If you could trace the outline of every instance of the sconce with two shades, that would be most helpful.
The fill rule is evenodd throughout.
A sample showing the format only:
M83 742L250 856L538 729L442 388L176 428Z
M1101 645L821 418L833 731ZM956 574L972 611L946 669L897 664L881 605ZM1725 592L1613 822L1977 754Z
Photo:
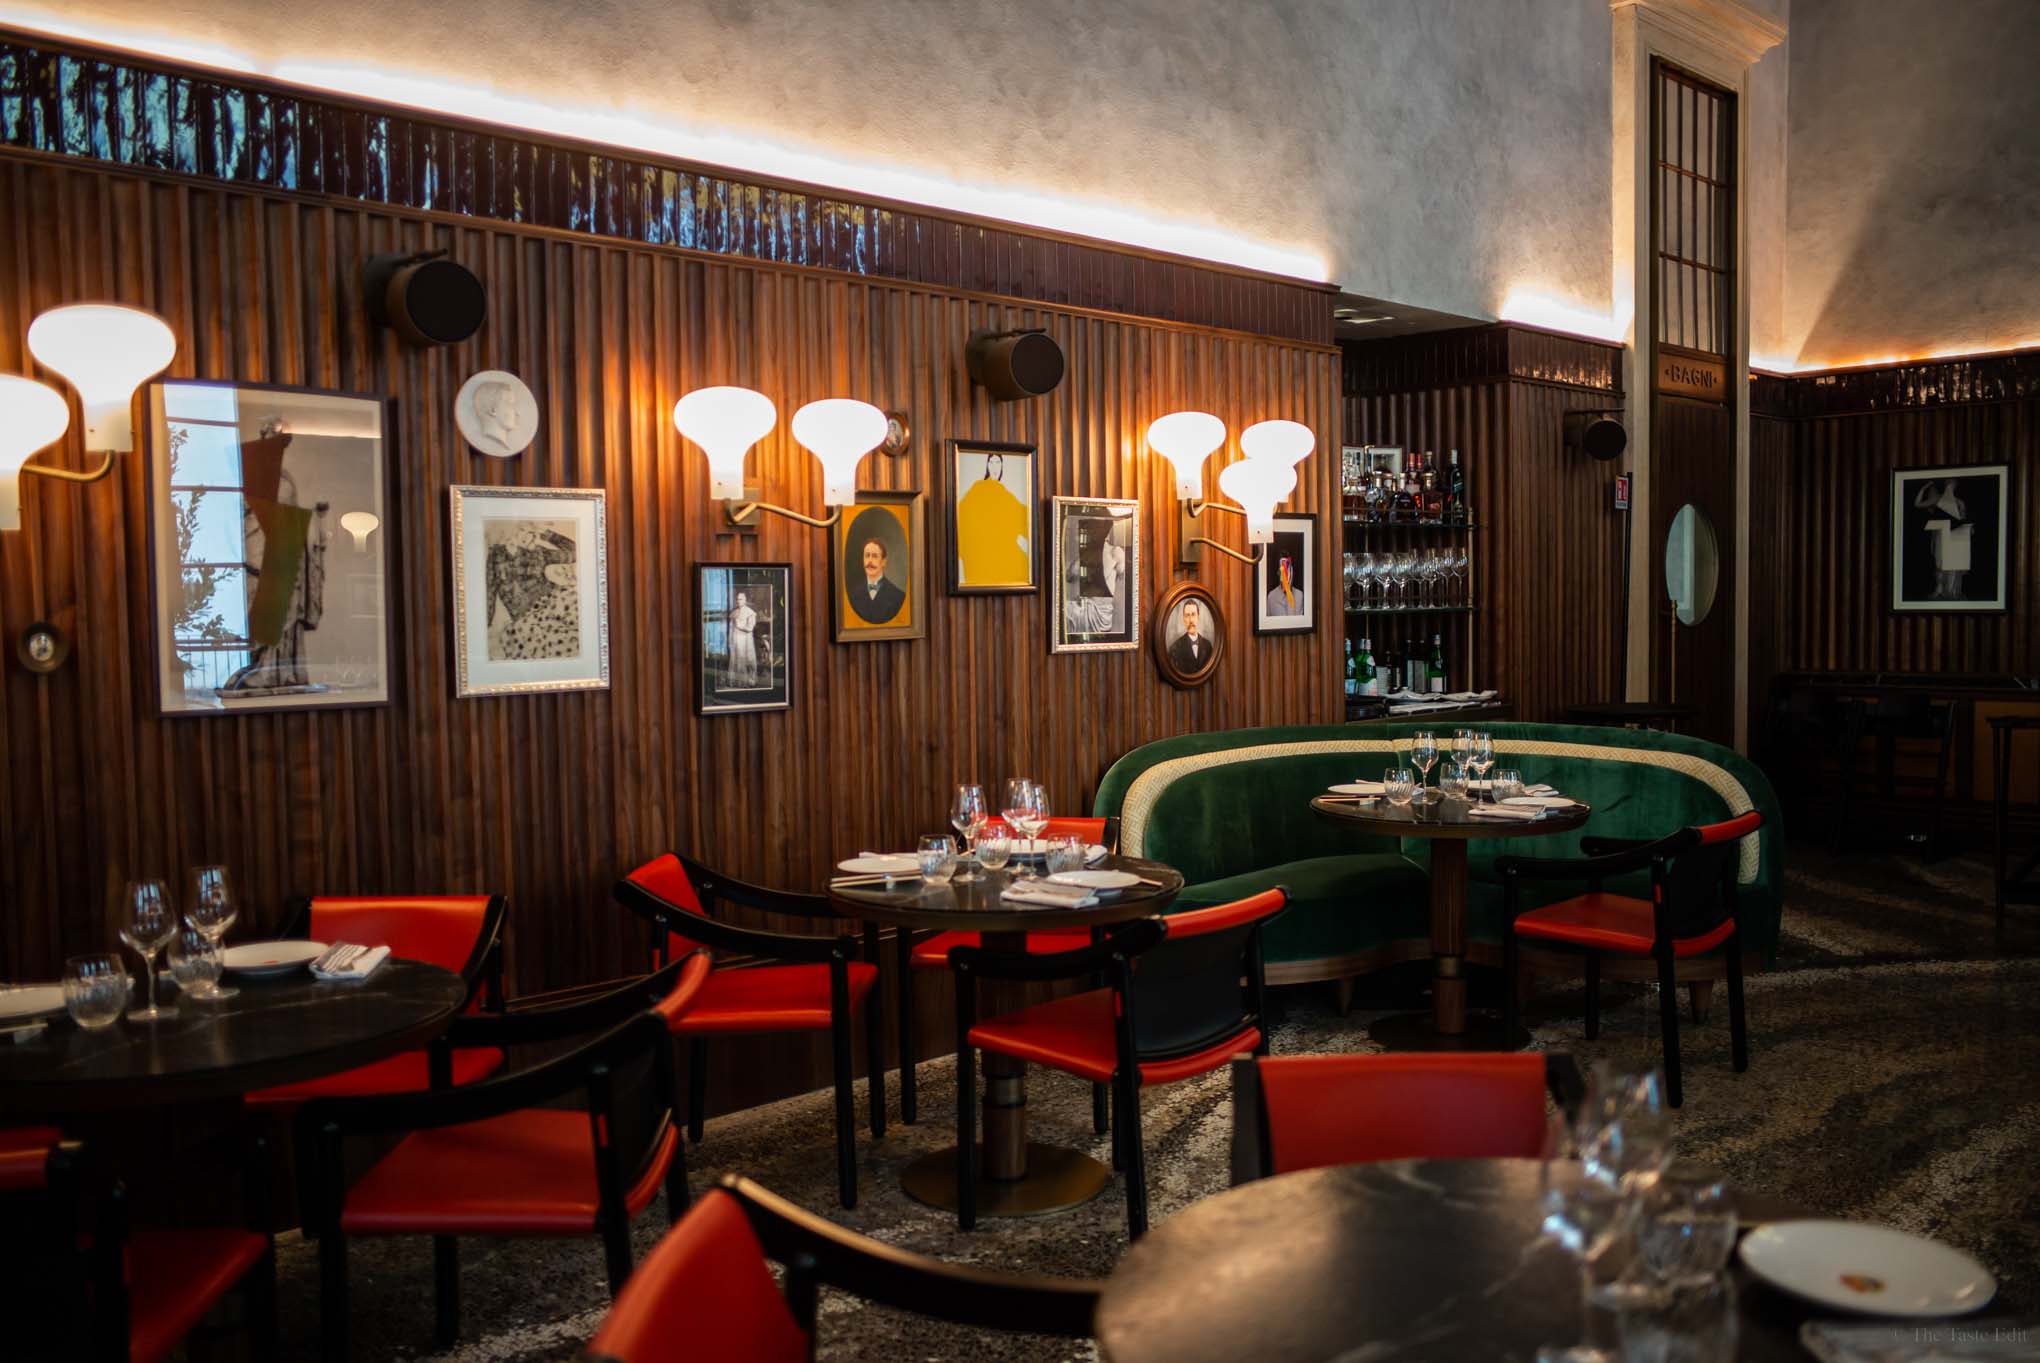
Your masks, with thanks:
M1182 504L1179 563L1199 563L1204 545L1243 563L1257 563L1260 552L1245 555L1200 533L1199 521L1207 510L1223 511L1244 518L1250 545L1264 545L1272 541L1274 509L1291 495L1297 484L1296 466L1315 449L1315 433L1299 422L1278 419L1258 422L1240 433L1240 446L1245 458L1226 465L1218 475L1219 489L1238 505L1203 500L1203 467L1209 456L1224 445L1228 431L1221 419L1204 412L1182 411L1159 418L1148 427L1148 445L1170 463L1176 474L1176 493Z
M707 459L711 478L710 496L724 504L726 525L739 529L755 529L757 512L769 512L818 529L835 525L843 506L855 501L858 469L865 456L888 440L889 417L880 408L855 399L833 398L806 403L795 412L790 425L793 438L815 456L823 468L824 505L833 509L821 519L758 499L745 488L744 469L747 453L777 425L777 406L765 395L741 386L716 386L694 390L677 401L672 417L679 432L700 447Z
M33 320L26 335L30 352L41 365L63 377L79 393L84 419L84 448L104 455L98 467L80 473L26 462L62 438L71 425L70 404L56 388L22 375L0 374L0 531L20 529L20 476L32 474L77 483L97 482L112 471L115 455L134 449L133 399L142 384L167 367L177 352L174 333L160 317L136 308L107 304L77 304L46 311Z

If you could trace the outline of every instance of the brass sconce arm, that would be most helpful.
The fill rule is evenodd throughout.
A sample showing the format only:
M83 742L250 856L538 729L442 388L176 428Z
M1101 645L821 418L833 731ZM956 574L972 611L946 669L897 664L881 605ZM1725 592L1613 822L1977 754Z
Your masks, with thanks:
M1193 519L1201 517L1206 510L1217 510L1226 512L1244 519L1247 514L1242 508L1225 503L1193 499L1188 502L1188 515Z
M114 466L115 454L109 451L102 454L102 460L96 468L83 472L29 463L22 464L18 472L24 475L32 474L74 483L87 484L102 480L110 474Z
M1235 560L1251 566L1257 565L1261 562L1266 550L1266 545L1257 545L1253 554L1244 554L1207 537L1198 536L1185 540L1185 545L1200 545L1207 546Z
M732 500L723 502L726 521L730 526L754 528L756 512L768 512L813 528L826 529L835 525L840 519L843 510L840 506L832 508L827 518L815 518L775 504L754 500L740 502Z

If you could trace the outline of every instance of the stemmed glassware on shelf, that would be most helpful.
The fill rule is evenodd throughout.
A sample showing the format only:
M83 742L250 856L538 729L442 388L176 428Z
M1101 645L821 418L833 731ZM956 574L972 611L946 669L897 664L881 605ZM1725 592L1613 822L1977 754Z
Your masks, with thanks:
M218 865L194 867L190 874L190 888L185 909L186 922L211 945L213 958L219 956L225 934L237 918L237 905L226 867ZM189 997L210 1001L221 1001L238 995L238 989L218 985L216 970L212 979L200 981L193 987L179 986Z
M143 958L147 1003L145 1007L131 1010L127 1016L133 1021L149 1021L175 1018L176 1008L157 1006L155 957L177 932L178 918L167 889L161 880L128 881L122 895L120 937Z
M962 854L966 857L974 850L977 834L987 820L987 806L982 788L975 784L958 785L953 797L950 818L951 825L957 830ZM980 874L971 861L961 859L953 879L960 882L974 881L980 878Z

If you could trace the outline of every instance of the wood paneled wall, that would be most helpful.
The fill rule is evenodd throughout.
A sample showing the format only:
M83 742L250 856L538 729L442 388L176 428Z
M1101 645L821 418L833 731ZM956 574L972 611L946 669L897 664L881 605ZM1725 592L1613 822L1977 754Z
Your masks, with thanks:
M1752 705L1761 704L1777 671L1817 670L2040 674L2040 402L2040 352L1787 378L1764 377L1754 382L1752 572L1785 588L1771 600L1754 593L1750 658ZM1894 468L2010 463L2008 611L1990 614L1895 613L1890 602L1890 474Z
M958 437L1039 443L1038 493L1142 498L1142 594L1151 602L1174 578L1175 510L1168 471L1142 448L1146 422L1184 405L1219 413L1235 431L1261 417L1294 417L1320 435L1291 506L1336 516L1339 356L1328 347L572 233L11 152L0 154L0 369L29 369L23 332L38 310L83 297L128 300L166 315L181 338L173 375L320 386L396 397L393 496L397 687L392 705L357 711L163 721L154 716L142 458L125 457L115 479L82 489L30 480L21 533L0 537L0 616L9 638L38 617L58 621L76 640L71 661L48 678L9 665L1 698L0 976L48 976L65 955L111 944L102 887L110 874L169 874L217 858L237 870L251 907L244 933L272 930L288 893L492 889L512 897L510 970L521 992L620 975L641 965L641 940L608 897L612 880L642 859L676 846L767 884L815 888L835 858L941 827L950 783L1034 774L1065 811L1085 810L1104 767L1138 743L1192 729L1334 720L1340 713L1337 618L1298 638L1250 636L1248 574L1228 561L1202 566L1234 633L1217 679L1183 693L1162 682L1148 651L1049 656L1045 596L934 598L925 641L843 646L828 642L826 536L770 518L755 541L718 536L702 457L672 429L673 401L699 384L748 383L780 404L782 426L752 454L752 475L773 500L815 506L820 475L786 433L785 417L803 400L845 394L910 412L916 440L903 462L872 455L863 482L928 492L932 582L947 550L943 440ZM446 487L457 481L607 489L613 685L607 692L463 701L452 699ZM797 597L794 707L786 713L698 719L691 711L692 565L720 559L791 560ZM486 282L491 320L473 341L418 351L367 325L359 305L359 264L373 252L446 248ZM967 382L962 352L974 327L1045 326L1068 352L1069 378L1044 401L995 405ZM544 408L538 443L513 462L471 456L455 432L452 398L467 374L496 366L521 374ZM819 1073L796 1056L778 1091L809 1086ZM754 1071L794 1050L746 1053Z
M1525 721L1557 721L1569 705L1621 698L1623 655L1621 612L1623 516L1612 509L1612 483L1623 462L1602 463L1564 449L1561 424L1566 411L1620 407L1620 348L1504 324L1345 346L1345 443L1388 444L1443 453L1456 447L1466 468L1474 518L1475 602L1471 687L1499 689Z

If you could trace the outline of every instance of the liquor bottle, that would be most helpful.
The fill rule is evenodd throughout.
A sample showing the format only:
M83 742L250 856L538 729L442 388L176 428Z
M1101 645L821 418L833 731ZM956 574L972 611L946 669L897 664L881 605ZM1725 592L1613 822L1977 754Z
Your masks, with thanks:
M1380 685L1371 648L1371 638L1362 637L1358 669L1360 694L1371 697L1378 696L1380 692Z
M1443 521L1443 492L1438 486L1433 471L1426 469L1422 475L1422 490L1420 496L1421 520L1431 523L1439 523Z
M1446 485L1445 506L1445 518L1450 524L1461 525L1469 523L1470 519L1465 489L1464 473L1460 465L1458 452L1455 448L1451 453Z
M1349 637L1345 642L1345 676L1344 687L1346 696L1351 699L1359 694L1359 683L1357 671L1357 660Z
M1393 501L1393 511L1390 519L1399 523L1413 523L1419 518L1414 474L1406 470L1396 490Z
M1442 635L1434 633L1428 667L1428 690L1435 694L1443 694L1446 690L1446 670L1442 646Z

